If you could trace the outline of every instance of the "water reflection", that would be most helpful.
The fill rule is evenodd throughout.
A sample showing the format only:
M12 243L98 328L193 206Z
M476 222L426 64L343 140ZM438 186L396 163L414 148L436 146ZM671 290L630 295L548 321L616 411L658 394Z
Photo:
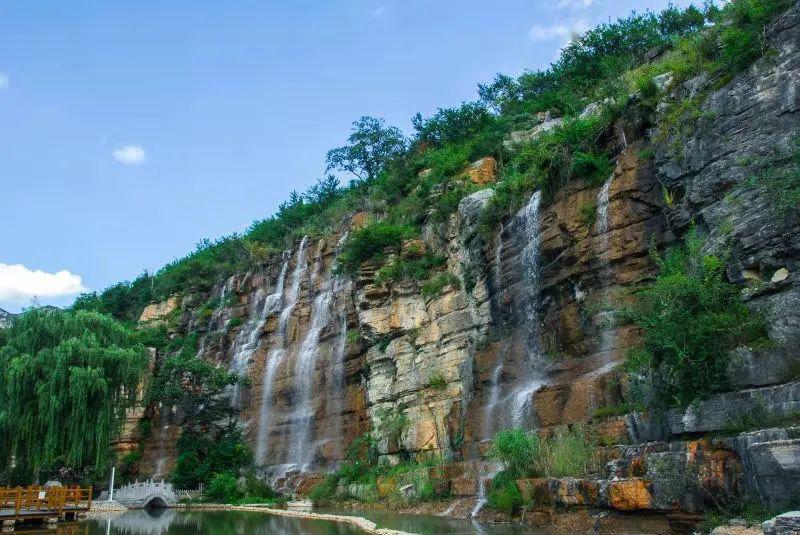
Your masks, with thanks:
M228 511L186 511L162 509L130 511L119 515L91 519L81 523L59 524L57 528L46 532L51 535L231 535L363 535L354 527L346 524L275 516L256 512Z
M364 535L361 531L348 524L276 516L255 512L233 511L190 511L166 509L151 510L137 510L114 516L95 518L80 523L60 524L55 530L26 532L26 535L44 533L55 535L252 535ZM472 520L419 515L400 514L382 511L350 511L318 511L361 516L374 521L382 528L401 530L420 535L534 535L543 535L549 531L514 525L479 524Z
M361 516L374 522L381 528L398 530L421 535L439 535L443 534L454 535L542 535L551 534L549 530L514 524L495 524L479 523L472 519L463 519L426 515L407 514L376 510L337 510L315 509L315 512Z

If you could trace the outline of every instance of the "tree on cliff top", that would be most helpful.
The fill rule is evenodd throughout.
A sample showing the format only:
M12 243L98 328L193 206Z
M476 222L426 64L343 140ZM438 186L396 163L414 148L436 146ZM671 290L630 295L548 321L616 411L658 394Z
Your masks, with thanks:
M14 467L9 476L30 483L42 469L65 467L81 470L91 466L101 471L107 467L110 457L109 444L119 431L125 412L134 402L141 377L147 366L147 352L137 341L133 332L109 316L89 311L68 312L42 309L32 309L19 316L5 334L5 342L0 349L0 470Z
M326 172L333 170L349 172L356 176L358 180L368 182L374 180L392 158L399 156L406 148L405 138L398 128L390 126L385 126L385 120L364 116L353 123L352 132L348 139L348 145L330 150L326 156Z

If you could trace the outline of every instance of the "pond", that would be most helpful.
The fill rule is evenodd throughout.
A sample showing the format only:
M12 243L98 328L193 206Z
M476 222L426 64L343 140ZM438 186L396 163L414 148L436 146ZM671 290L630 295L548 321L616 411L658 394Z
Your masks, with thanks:
M94 518L79 523L59 524L57 528L45 533L61 535L185 535L193 534L208 535L247 535L251 534L290 535L363 535L362 531L348 524L317 520L311 520L277 516L257 512L235 511L199 511L168 509L152 509L131 511L110 517ZM546 532L518 526L498 525L480 525L469 520L462 520L431 516L400 514L382 511L323 511L329 513L346 514L368 518L377 523L379 527L402 530L421 535L437 535L441 534L464 535L482 534L489 535L538 535Z

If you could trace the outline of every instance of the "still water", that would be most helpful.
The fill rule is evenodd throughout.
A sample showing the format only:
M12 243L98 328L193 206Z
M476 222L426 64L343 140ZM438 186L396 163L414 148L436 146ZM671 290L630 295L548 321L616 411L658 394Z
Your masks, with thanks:
M363 535L362 531L347 524L276 516L255 512L231 511L194 511L163 509L129 511L120 515L104 518L95 518L78 523L59 524L57 528L45 533L60 535L240 535ZM517 526L493 525L480 525L469 520L462 520L431 516L407 515L381 511L338 511L337 514L349 514L366 517L377 523L379 527L401 530L422 535L438 535L442 534L463 535L483 534L490 535L539 535L543 532Z

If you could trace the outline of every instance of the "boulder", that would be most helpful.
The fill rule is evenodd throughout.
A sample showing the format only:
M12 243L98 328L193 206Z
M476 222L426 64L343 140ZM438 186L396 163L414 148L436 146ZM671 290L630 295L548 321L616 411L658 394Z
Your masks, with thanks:
M791 511L775 517L763 523L762 527L764 535L796 535L800 534L800 511Z
M614 481L608 482L607 491L608 505L613 508L618 510L625 511L644 510L651 509L653 505L653 499L650 490L650 485L648 480L641 478L630 478L632 479Z

